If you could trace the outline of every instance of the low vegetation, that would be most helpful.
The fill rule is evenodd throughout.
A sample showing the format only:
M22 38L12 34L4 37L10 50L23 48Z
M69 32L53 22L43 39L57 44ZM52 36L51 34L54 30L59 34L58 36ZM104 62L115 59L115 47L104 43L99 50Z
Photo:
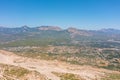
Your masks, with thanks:
M46 26L49 28L49 30L40 30L40 28L44 29L42 28L46 27L44 25L43 27L39 27L31 28L27 27L15 28L0 28L0 49L2 49L16 53L16 54L24 57L28 57L38 59L53 60L57 60L64 61L71 64L84 65L88 65L101 68L105 68L106 69L120 71L120 39L119 34L120 36L120 30L109 29L94 31L96 30L82 30L71 28L69 28L65 30L59 29L61 30L53 30L53 27ZM8 76L17 77L24 77L24 75L27 75L31 73L31 72L23 68L17 67L9 66L10 68L6 67L9 65L4 65L4 74ZM79 79L75 76L77 75L66 73L67 74L62 74L54 73L61 77L61 80L77 80ZM113 74L109 76L102 80L115 80L119 79L119 76L116 74Z
M0 80L18 80L16 79L21 80L30 80L30 78L33 80L46 80L44 76L45 75L42 75L39 73L35 71L30 71L24 68L23 68L16 66L4 64L0 64L0 75L2 75L2 77L0 77Z
M60 80L86 80L84 79L83 79L79 76L74 74L68 73L63 73L51 72L54 74L59 77L60 77Z
M109 48L98 48L84 47L68 46L43 46L39 47L14 47L4 48L7 50L14 52L18 55L26 57L29 57L37 59L54 60L58 60L67 62L68 63L80 65L89 65L98 67L107 69L120 71L120 50L113 49Z
M108 75L100 80L120 80L120 74L116 74L112 73L110 74L106 74Z

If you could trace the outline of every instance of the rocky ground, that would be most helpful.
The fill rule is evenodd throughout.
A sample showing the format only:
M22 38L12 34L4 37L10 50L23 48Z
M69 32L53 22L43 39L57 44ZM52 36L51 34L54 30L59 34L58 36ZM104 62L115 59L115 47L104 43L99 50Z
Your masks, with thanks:
M22 70L24 69L29 71L26 73L25 74L27 75L23 75L21 78L18 74L18 76L11 76L10 73L6 76L12 77L13 78L9 80L65 80L60 78L62 77L58 75L56 75L56 73L59 74L64 74L68 73L69 74L73 74L79 76L78 79L69 79L72 80L106 80L101 78L107 77L106 76L106 74L120 74L120 72L108 70L94 67L83 65L84 66L76 65L68 64L68 63L60 61L54 60L41 60L35 59L24 57L19 56L11 52L6 51L2 50L0 50L0 61L1 65L5 65L3 66L0 66L0 80L7 80L4 75L5 75L6 68L4 66L7 66L7 71L10 72L11 68L11 66L13 66L12 69L16 69L15 68ZM25 79L28 75L30 78ZM120 80L118 79L112 79L115 80ZM34 76L35 77L30 77L30 76ZM15 70L13 72L16 73ZM16 72L17 71L19 70L16 70Z

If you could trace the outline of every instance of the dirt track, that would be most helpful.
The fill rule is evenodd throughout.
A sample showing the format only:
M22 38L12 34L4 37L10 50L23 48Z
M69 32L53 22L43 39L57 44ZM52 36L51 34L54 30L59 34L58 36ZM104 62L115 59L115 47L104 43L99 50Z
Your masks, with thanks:
M64 62L56 61L39 60L35 59L27 58L18 56L13 53L2 50L0 50L0 63L8 64L18 66L31 70L35 70L46 76L47 79L58 80L60 80L60 78L53 74L52 73L52 72L65 73L71 73L76 74L87 80L95 80L93 79L97 78L97 80L101 79L99 78L105 75L103 74L106 72L113 72L111 71L110 71L103 69L94 68L89 66L85 66L71 65Z

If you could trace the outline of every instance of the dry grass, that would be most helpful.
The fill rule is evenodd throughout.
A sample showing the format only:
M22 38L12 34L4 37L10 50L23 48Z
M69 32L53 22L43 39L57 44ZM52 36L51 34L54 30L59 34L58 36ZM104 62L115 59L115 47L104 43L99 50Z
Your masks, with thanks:
M114 73L110 73L112 74L106 74L108 75L100 80L120 80L120 74Z
M0 80L17 80L15 79L22 80L31 80L29 79L36 80L46 80L44 75L42 75L36 71L30 71L24 68L23 68L16 66L8 65L4 64L0 64L0 70L2 77L0 77Z
M79 76L75 74L69 73L63 73L51 72L54 74L59 77L60 77L60 80L86 80L84 79L83 79Z

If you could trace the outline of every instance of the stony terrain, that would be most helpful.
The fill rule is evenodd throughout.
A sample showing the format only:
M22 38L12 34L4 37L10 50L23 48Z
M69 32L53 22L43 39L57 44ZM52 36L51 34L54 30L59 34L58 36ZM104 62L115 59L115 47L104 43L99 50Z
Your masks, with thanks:
M114 29L89 30L83 30L74 28L62 29L60 27L54 26L43 26L35 27L31 28L27 26L21 26L23 27L10 28L4 27L0 27L0 75L0 79L6 80L6 79L10 78L10 80L16 80L16 78L20 80L26 80L26 78L29 80L82 80L120 80L119 74L120 70L120 30ZM30 79L26 77L29 75ZM8 74L5 73L10 73ZM22 75L20 76L17 75ZM33 77L30 76L35 76Z
M26 75L21 76L23 77L17 78L19 80L26 80L25 78L27 78L27 79L28 80L50 80L48 79L55 80L61 80L60 76L58 75L63 74L68 74L66 73L73 74L79 76L77 80L100 80L106 76L106 74L120 74L120 72L107 70L106 69L102 69L89 66L83 66L68 64L67 63L55 60L48 60L50 61L45 60L41 60L35 59L24 57L19 56L11 52L6 51L2 50L0 50L0 76L1 80L6 80L4 76L5 75L4 71L5 73L5 68L7 65L8 71L13 68L13 67L17 69L26 70L26 72L23 72L27 75L25 76ZM16 78L16 76L8 76L13 78L9 80L16 80ZM28 78L26 77L29 76L30 76L33 75L34 77ZM75 80L77 79L73 79L71 80ZM2 67L5 66L4 68ZM15 73L17 73L16 71ZM10 73L9 75L11 75ZM36 77L34 76L38 76ZM116 78L115 80L117 80ZM2 65L3 64L5 65ZM44 76L41 76L42 75Z

